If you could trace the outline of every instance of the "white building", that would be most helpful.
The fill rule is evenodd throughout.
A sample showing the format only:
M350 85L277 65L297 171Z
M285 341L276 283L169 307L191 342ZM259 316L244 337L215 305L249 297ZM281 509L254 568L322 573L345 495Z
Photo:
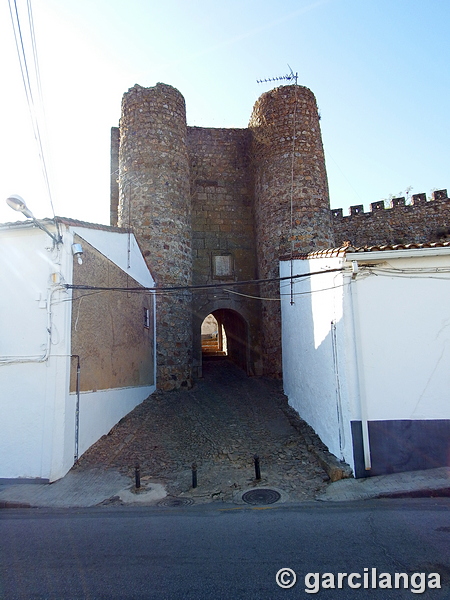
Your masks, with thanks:
M446 242L411 246L377 247L356 251L351 247L314 253L304 257L282 260L280 264L280 277L295 275L292 286L289 279L281 280L283 369L285 391L290 403L305 421L311 425L331 452L351 466L357 477L437 467L450 465L450 244Z
M136 292L137 288L153 288L154 282L133 235L124 230L58 218L58 229L51 220L39 221L49 232L43 231L31 221L0 225L0 478L36 478L53 481L65 475L80 455L125 415L155 390L154 309L153 295L150 291ZM70 289L72 285L90 287L135 288L134 292ZM82 245L82 265L73 253L81 248L72 244Z

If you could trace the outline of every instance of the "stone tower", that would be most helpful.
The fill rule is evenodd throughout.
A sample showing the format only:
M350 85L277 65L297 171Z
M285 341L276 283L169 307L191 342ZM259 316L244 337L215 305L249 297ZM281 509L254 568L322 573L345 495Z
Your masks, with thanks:
M263 94L256 103L247 129L219 129L187 127L184 100L180 93L168 85L158 84L153 88L133 87L124 95L120 128L112 130L112 171L119 174L112 179L111 224L133 228L158 286L198 286L195 290L157 296L157 342L158 386L165 389L191 385L191 375L202 376L202 358L200 328L204 318L211 312L225 329L230 358L250 374L281 375L281 322L279 302L258 299L278 297L279 283L232 285L236 283L278 277L279 256L329 247L333 244L325 166L316 101L310 89L299 86L284 86Z
M151 89L136 85L123 96L122 113L118 135L119 142L118 163L118 197L117 224L121 227L132 227L140 244L158 287L188 286L192 283L191 208L189 184L189 164L186 140L187 132L185 104L183 96L173 87L160 83ZM175 295L169 294L157 295L156 315L157 339L157 374L159 386L165 389L191 386L192 340L191 309L191 297L189 291ZM113 144L113 155L117 153L117 144ZM112 134L117 138L117 132Z
M252 159L253 163L255 220L258 275L260 279L276 278L278 274L278 260L280 256L332 247L334 242L330 214L328 186L318 112L314 94L306 87L292 85L279 87L262 95L255 104L249 124L252 135ZM274 302L262 302L262 327L265 373L274 376L281 375L281 318L279 306ZM278 283L261 286L262 297L273 297L278 287Z

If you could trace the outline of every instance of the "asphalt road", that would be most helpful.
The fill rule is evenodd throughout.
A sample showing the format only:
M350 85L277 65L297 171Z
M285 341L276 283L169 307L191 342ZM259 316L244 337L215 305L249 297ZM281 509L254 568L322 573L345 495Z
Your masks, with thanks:
M196 599L286 599L303 598L356 599L377 598L381 600L411 598L450 599L450 499L438 498L367 501L363 503L275 505L269 508L228 506L220 504L174 508L100 507L80 510L8 509L0 511L0 596L1 600L20 599ZM390 574L395 586L394 573L406 573L407 589L380 589L381 572ZM298 581L292 588L282 589L276 584L276 573L283 568L293 569ZM440 573L442 589L429 589L429 573ZM338 573L356 573L349 581L360 588L350 588L348 576L343 576L339 590ZM291 585L293 574L281 574L281 583ZM372 576L376 584L374 590L363 586L372 585ZM324 585L332 585L333 576L335 588L324 589ZM426 573L422 579L413 573Z

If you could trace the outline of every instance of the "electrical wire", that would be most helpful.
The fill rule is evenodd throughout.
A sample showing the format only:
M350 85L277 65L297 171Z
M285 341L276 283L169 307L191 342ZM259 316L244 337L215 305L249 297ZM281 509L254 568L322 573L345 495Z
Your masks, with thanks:
M194 286L180 286L155 288L137 287L103 287L84 285L64 284L64 288L80 291L86 291L90 293L78 295L73 302L90 295L107 292L148 293L156 295L175 295L181 293L212 291L216 290L256 300L280 301L280 298L271 298L257 295L247 294L230 289L232 287L246 285L256 285L273 282L280 282L285 281L289 285L291 280L305 279L310 277L329 273L350 272L343 268L327 269L327 270L289 276L266 279L241 281L231 283L222 283ZM435 279L450 280L448 277L438 277L438 273L450 273L450 270L429 271L408 273L407 270L398 270L392 269L384 271L370 267L360 271L357 281L363 277L383 275L387 276L410 277L411 275ZM339 285L301 292L293 292L294 296L306 295L335 289L350 285L350 281ZM280 292L280 297L292 294ZM60 302L71 301L72 299L65 299ZM286 283L281 289L289 287Z
M401 269L377 267L366 267L360 264L360 270L356 278L358 280L372 276L379 277L377 276L404 279L433 279L437 280L450 281L450 268L445 267L439 268L417 268Z
M31 0L27 0L27 11L33 60L33 72L35 84L33 84L28 63L17 2L16 0L8 0L12 25L21 74L30 115L33 132L36 143L43 176L54 219L56 216L53 201L49 175L44 147L43 138L41 132L40 119L45 123L41 81L36 40L33 16L31 4ZM58 232L60 234L58 222L55 221ZM37 88L37 94L33 93L33 88Z
M121 291L132 292L137 292L150 291L156 293L177 292L184 291L188 292L193 291L201 291L215 289L222 289L226 287L232 287L244 285L253 285L295 279L301 279L317 275L335 272L340 272L344 270L343 268L337 268L320 271L300 274L293 276L278 277L263 279L238 281L234 282L199 285L183 286L157 287L109 287L74 284L64 284L66 289L81 290Z
M288 293L280 293L278 298L272 298L257 296L250 295L241 293L231 290L223 290L232 294L253 299L267 301L274 301L281 302L283 296L290 297L294 296L310 295L319 292L328 291L340 288L350 284L349 282L341 284L332 286L327 288L323 288L315 290L310 290L302 292L293 292L292 290Z

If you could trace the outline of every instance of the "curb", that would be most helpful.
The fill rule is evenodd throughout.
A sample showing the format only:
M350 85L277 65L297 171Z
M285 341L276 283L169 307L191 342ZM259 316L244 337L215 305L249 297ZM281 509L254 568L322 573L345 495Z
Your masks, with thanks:
M28 503L9 501L0 501L0 509L10 509L33 508L31 507L33 506Z
M442 488L432 488L404 491L382 492L373 497L380 498L417 498L450 497L450 487L446 487Z

